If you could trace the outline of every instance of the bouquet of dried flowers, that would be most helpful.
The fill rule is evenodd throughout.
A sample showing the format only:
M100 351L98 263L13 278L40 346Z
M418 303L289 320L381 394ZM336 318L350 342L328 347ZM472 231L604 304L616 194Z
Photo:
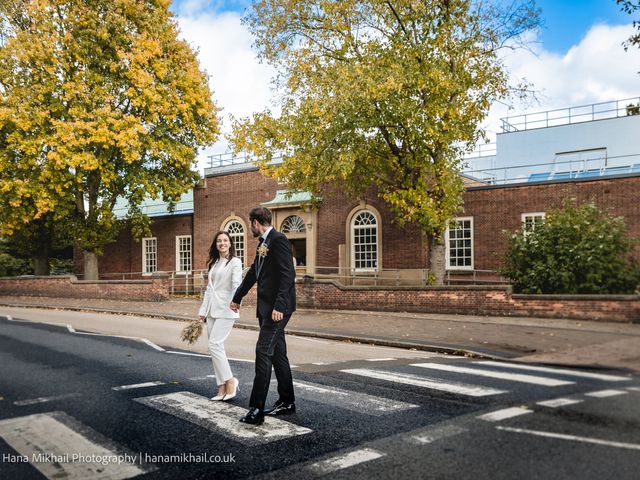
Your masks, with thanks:
M197 341L201 334L203 329L203 325L202 320L198 319L190 322L182 331L181 336L181 340L191 345Z

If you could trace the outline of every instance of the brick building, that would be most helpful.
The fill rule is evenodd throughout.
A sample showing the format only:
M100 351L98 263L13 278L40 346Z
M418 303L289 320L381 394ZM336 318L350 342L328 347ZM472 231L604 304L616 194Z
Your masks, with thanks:
M624 217L631 236L640 239L640 170L639 143L635 134L640 128L640 116L631 114L625 107L629 100L507 118L493 148L482 147L490 154L470 157L465 175L464 211L457 217L459 227L445 234L446 267L449 272L462 275L495 270L500 266L507 239L504 230L513 231L525 224L532 228L548 209L561 207L563 199L571 197L580 202L592 201L611 214ZM301 194L288 197L284 194L287 186L261 174L251 163L234 161L228 157L220 157L206 170L202 183L180 201L175 212L169 214L163 204L147 204L147 213L153 217L153 236L136 242L125 229L114 244L108 246L100 260L100 275L117 274L146 275L156 271L184 273L204 268L213 234L221 229L229 231L245 263L250 262L257 243L250 234L247 215L251 207L262 203L273 211L275 228L285 232L292 242L299 274L335 274L339 269L364 276L393 271L398 279L400 272L412 272L414 280L424 274L429 265L427 241L416 226L397 227L388 208L372 193L360 201L350 200L339 191L324 196L317 211L307 206L308 196Z

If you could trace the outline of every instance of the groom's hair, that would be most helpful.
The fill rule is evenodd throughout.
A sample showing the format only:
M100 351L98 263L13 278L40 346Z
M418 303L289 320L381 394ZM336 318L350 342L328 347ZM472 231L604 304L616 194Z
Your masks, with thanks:
M270 211L265 207L261 206L257 206L252 209L249 213L249 221L251 222L255 219L259 223L264 226L270 226L272 221L272 215Z

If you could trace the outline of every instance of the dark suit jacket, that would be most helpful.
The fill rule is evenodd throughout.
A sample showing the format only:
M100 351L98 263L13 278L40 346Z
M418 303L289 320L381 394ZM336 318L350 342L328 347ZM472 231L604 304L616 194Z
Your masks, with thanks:
M272 311L276 310L286 315L294 312L296 308L295 273L292 254L291 244L284 234L272 228L263 244L268 248L267 254L264 258L258 274L258 256L257 252L254 261L241 284L236 291L233 298L234 303L240 304L242 299L257 281L257 306L256 313L258 317L271 318Z

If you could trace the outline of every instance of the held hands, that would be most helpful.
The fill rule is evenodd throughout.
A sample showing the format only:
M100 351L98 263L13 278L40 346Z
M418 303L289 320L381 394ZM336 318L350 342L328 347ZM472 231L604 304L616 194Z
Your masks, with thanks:
M278 322L282 320L284 316L284 314L283 313L276 310L273 310L272 313L272 319L274 322Z
M240 304L239 304L232 302L230 304L230 308L233 312L238 313L240 309Z

